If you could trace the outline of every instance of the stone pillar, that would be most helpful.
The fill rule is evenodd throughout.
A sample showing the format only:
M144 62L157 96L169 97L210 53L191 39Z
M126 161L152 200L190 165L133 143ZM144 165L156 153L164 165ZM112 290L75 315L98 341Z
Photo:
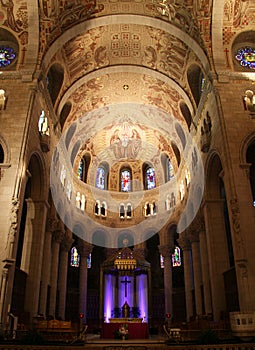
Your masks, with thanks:
M229 269L228 252L227 242L225 229L224 212L224 200L220 199L211 199L205 201L203 210L204 214L206 231L206 237L210 275L210 280L212 303L213 317L215 321L219 320L221 315L221 311L226 310L225 288L224 283L224 272Z
M198 315L202 315L203 311L202 304L202 295L201 291L202 285L202 278L201 265L200 254L199 237L198 233L193 230L194 231L190 232L188 236L191 243L192 255L193 272L194 278L195 300L196 310L196 314Z
M166 246L159 246L159 251L162 255L164 259L164 282L165 302L165 314L169 314L171 315L173 314L172 295L172 270L171 259L173 251L173 247L168 245L164 245Z
M42 267L45 230L46 217L48 208L47 202L43 201L34 201L34 210L35 214L33 222L32 233L32 239L30 259L29 266L29 273L27 277L25 296L25 311L28 311L30 315L30 320L38 314L39 310L39 301L40 287Z
M50 283L51 289L50 296L49 315L54 317L55 319L56 308L57 286L58 276L59 258L60 242L62 241L64 234L64 225L60 220L57 225L57 229L53 232L52 239L52 246L51 267L51 276Z
M47 220L45 238L44 242L43 261L43 266L41 278L41 290L40 294L39 311L40 314L46 316L47 299L48 293L48 287L50 284L51 259L51 254L52 254L51 250L52 232L55 230L57 222L55 218L50 218Z
M66 235L62 241L61 244L60 258L59 265L59 277L58 281L59 297L59 305L58 316L63 320L65 319L66 299L67 276L68 268L68 253L74 240L70 237Z
M80 268L79 295L79 313L82 313L84 316L82 320L83 323L86 323L87 300L87 259L93 248L92 245L83 241L80 241L79 243L80 263Z
M178 239L178 243L179 243L181 248L182 248L183 253L184 275L185 290L186 310L186 319L189 323L191 316L193 316L193 302L192 298L193 282L193 277L192 262L191 251L190 242L185 237L183 233L182 233L180 238Z
M209 271L208 254L207 250L206 237L205 230L201 229L199 233L200 248L201 258L201 262L202 278L203 282L204 302L205 312L207 315L212 313L211 293L210 286L210 275Z

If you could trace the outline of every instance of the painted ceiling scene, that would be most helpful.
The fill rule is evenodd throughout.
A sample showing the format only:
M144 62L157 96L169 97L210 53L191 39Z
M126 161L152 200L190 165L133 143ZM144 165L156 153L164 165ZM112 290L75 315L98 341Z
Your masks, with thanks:
M58 1L40 0L37 7L31 1L19 0L13 1L1 0L0 17L0 39L11 47L12 52L1 53L10 59L4 70L16 71L27 82L37 76L42 68L39 78L43 89L47 87L53 108L50 112L53 116L54 126L64 135L74 124L76 129L75 135L70 142L73 146L79 141L78 157L88 149L97 160L97 164L101 161L151 161L164 151L170 158L176 171L180 163L180 156L185 148L187 139L192 138L192 142L198 142L201 135L199 117L203 108L203 92L210 96L212 77L234 75L241 71L247 72L247 68L239 64L245 53L239 52L240 61L236 59L239 48L254 41L253 34L242 35L243 27L254 23L254 1L228 0L117 0L64 0ZM116 150L116 141L122 146Z

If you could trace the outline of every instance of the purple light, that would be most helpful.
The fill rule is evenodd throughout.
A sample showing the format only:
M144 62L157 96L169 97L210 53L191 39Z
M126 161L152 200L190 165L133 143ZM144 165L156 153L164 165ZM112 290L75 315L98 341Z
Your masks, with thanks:
M120 277L119 278L119 306L122 307L126 301L130 307L132 307L134 303L134 292L133 294L134 286L134 278L130 276L122 276Z
M144 322L148 322L148 293L147 276L146 274L142 274L138 276L137 277L137 306L139 307L141 314L142 319L143 317Z
M109 318L113 317L112 316L111 314L113 309L114 309L114 290L113 286L115 285L115 276L109 274L105 274L104 279L105 277L105 281L104 288L105 288L104 295L104 316L105 322L109 322Z

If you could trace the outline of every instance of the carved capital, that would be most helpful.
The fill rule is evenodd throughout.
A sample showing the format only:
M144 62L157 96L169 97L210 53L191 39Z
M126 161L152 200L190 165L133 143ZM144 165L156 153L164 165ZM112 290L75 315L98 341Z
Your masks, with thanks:
M81 240L78 244L78 250L81 256L82 257L83 257L87 258L92 251L93 249L93 245L89 243L82 241Z
M158 247L159 251L161 255L165 258L167 258L171 257L172 254L174 250L174 247L169 245L161 245L159 246Z
M46 231L51 232L55 231L57 226L57 221L55 217L51 217L47 219L46 226Z
M183 251L187 250L191 250L191 247L190 242L185 236L181 236L178 240L178 242L180 246Z
M71 248L72 244L74 241L71 237L67 236L64 236L61 242L61 250L66 251L64 252L68 252Z

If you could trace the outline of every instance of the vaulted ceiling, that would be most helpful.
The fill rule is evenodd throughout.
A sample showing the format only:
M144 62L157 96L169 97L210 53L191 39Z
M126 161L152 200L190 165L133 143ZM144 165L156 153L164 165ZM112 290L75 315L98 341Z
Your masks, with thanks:
M233 44L244 42L250 43L254 38L245 36L239 41L235 39L247 28L254 26L254 1L228 0L65 0L60 1L40 0L36 5L24 0L2 1L2 7L0 11L0 41L10 42L20 52L15 66L6 68L10 71L14 70L28 80L34 77L46 78L49 74L51 67L55 67L53 80L57 93L54 101L54 110L63 130L67 129L75 120L86 120L86 130L95 128L96 113L90 118L92 111L98 110L99 115L110 105L112 113L104 121L104 127L113 125L120 110L127 105L125 116L134 119L134 115L129 115L129 103L136 105L144 110L147 105L146 122L144 127L161 132L159 125L165 124L161 114L156 112L161 110L179 123L185 132L189 132L191 121L195 117L198 103L192 89L197 84L196 75L201 72L209 82L214 75L219 77L233 74L240 69L233 60ZM170 143L172 139L170 127L168 134L163 133L163 137ZM98 125L92 136L101 131L102 126ZM56 89L60 75L63 80ZM102 149L108 145L102 142ZM67 104L70 108L65 114ZM151 113L152 106L157 108ZM64 73L57 74L58 69ZM147 135L155 133L148 131ZM200 71L193 68L198 66ZM148 137L143 140L148 142Z

